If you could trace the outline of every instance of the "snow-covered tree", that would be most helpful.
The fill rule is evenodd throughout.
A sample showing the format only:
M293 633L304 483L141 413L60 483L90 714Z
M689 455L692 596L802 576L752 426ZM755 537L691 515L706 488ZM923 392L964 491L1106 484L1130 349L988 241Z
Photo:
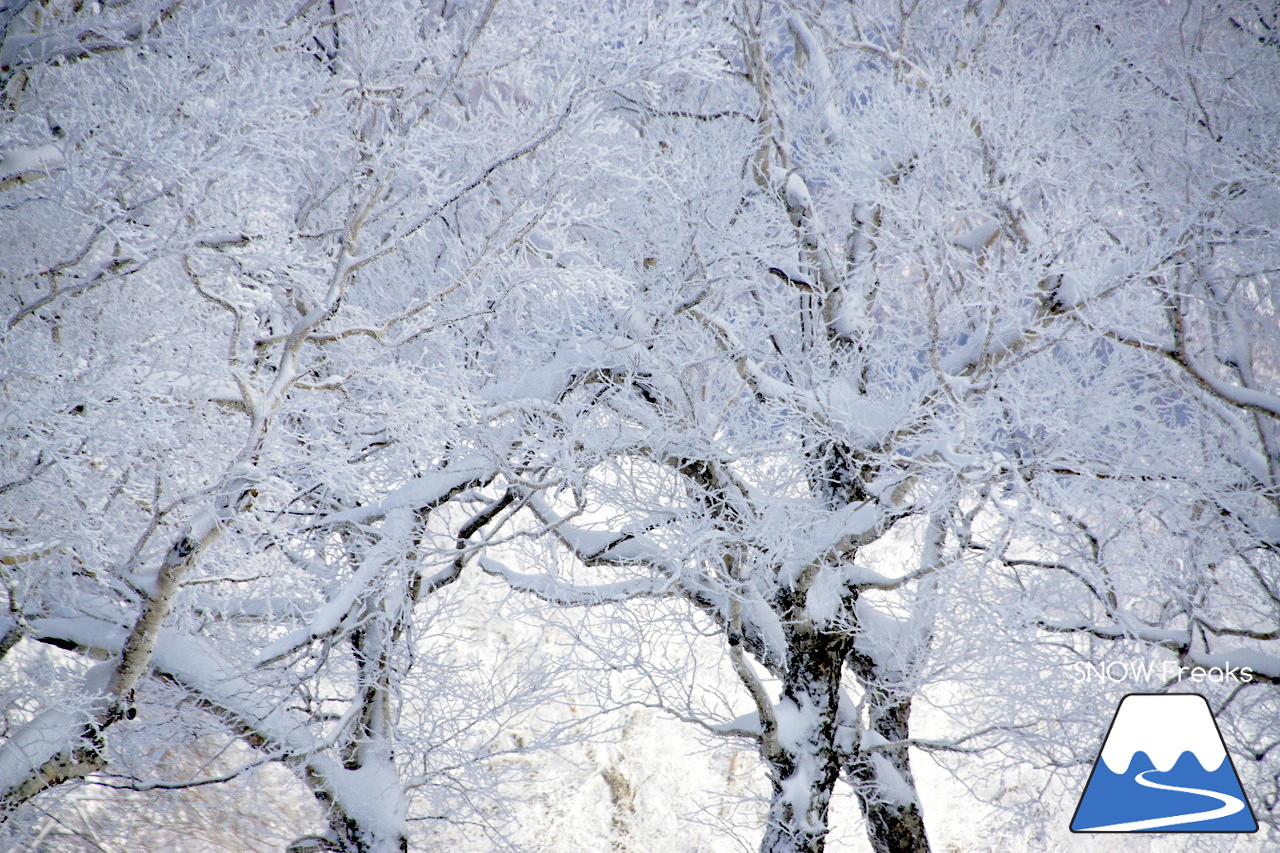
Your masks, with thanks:
M560 297L535 326L548 331L540 370L523 365L493 392L529 429L530 485L514 490L580 565L577 575L556 561L541 573L485 562L514 586L557 603L577 606L642 597L681 597L724 637L725 654L755 706L755 722L719 725L755 739L774 786L762 851L822 850L835 780L853 784L874 850L924 850L928 844L909 749L966 750L992 745L1027 758L1080 691L1068 676L1026 692L997 672L1063 662L1062 634L1076 635L1072 655L1100 654L1083 637L1159 644L1185 664L1222 665L1232 637L1256 641L1234 659L1254 664L1254 680L1232 695L1258 763L1270 753L1264 722L1274 707L1275 641L1274 452L1274 165L1262 156L1278 129L1258 93L1276 91L1267 20L1237 20L1215 6L1188 5L1181 34L1184 63L1165 81L1170 44L1146 38L1173 19L1167 7L1127 4L1104 12L1071 4L742 4L735 9L724 78L670 89L619 91L619 112L644 148L621 153L645 180L615 188L608 207L556 261L591 282ZM912 704L947 675L982 663L990 690L1013 691L1024 718L967 714L968 727L939 741L912 732ZM977 635L964 653L948 643L960 627ZM1216 115L1194 105L1211 91ZM1060 765L1084 761L1085 744Z
M1187 666L1250 665L1253 681L1206 688L1249 763L1245 776L1272 798L1280 620L1276 166L1278 62L1274 15L1250 4L1009 2L472 3L133 3L27 2L0 14L3 452L0 480L6 716L0 755L0 804L11 817L83 778L144 790L238 778L262 762L282 763L323 809L326 823L292 850L394 850L432 841L432 821L478 821L503 845L496 755L537 745L501 735L559 684L524 648L469 666L455 615L481 587L458 584L473 564L540 605L526 616L606 613L577 633L606 671L638 673L618 701L658 706L701 731L752 745L770 782L762 851L822 851L838 781L852 786L874 851L927 850L926 814L911 765L929 751L994 768L1021 761L1078 774L1114 691L1050 674L1125 651ZM233 743L216 769L168 779L159 757L184 727ZM710 636L738 694L697 675ZM620 815L635 805L630 783L609 766L604 775ZM659 623L690 651L648 649L644 626Z
M436 594L456 580L473 540L507 505L475 496L496 470L466 446L468 370L495 304L511 297L506 259L549 209L566 178L557 147L597 69L585 60L602 34L584 19L571 31L516 7L345 3L32 3L5 14L3 50L3 353L5 650L14 663L0 768L0 800L5 816L48 788L95 773L141 789L217 780L167 777L161 765L141 766L129 741L163 737L165 719L186 720L192 708L256 753L228 777L268 760L288 766L326 809L327 826L294 849L404 850L411 821L480 821L502 790L480 773L513 748L503 725L552 689L534 663L493 659L476 671L447 621L456 600ZM89 664L41 685L39 643L77 652Z

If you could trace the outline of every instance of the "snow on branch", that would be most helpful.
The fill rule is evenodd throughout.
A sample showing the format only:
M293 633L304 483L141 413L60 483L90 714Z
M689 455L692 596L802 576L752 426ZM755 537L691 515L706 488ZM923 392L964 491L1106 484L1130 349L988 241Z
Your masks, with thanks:
M10 149L0 150L0 190L11 182L24 182L40 176L46 175L62 166L65 160L61 150L53 144L46 144L28 149Z
M1191 357L1184 348L1148 341L1113 330L1104 330L1104 336L1126 346L1160 355L1172 361L1205 390L1222 401L1240 408L1274 418L1280 418L1280 396L1253 388L1224 381L1214 376Z
M271 740L276 746L276 751L303 754L319 748L321 744L309 734L308 730L260 690L228 667L225 656L205 640L168 627L161 633L151 660L153 672L199 696L206 703L233 712L239 726L252 726L258 737ZM118 655L124 643L127 629L122 625L89 616L45 617L31 621L32 636L37 640L74 648L90 654L112 656ZM8 749L7 742L0 753Z
M822 423L826 423L819 402L811 393L801 390L790 384L769 376L759 365L746 354L747 348L725 324L701 310L691 309L689 313L701 322L712 334L717 344L723 352L733 358L739 376L759 399L779 401L793 406Z
M540 134L523 145L498 158L428 212L420 216L411 224L385 235L376 248L353 261L352 268L357 269L392 252L405 240L420 230L429 222L446 212L465 196L483 183L494 173L503 167L535 151L560 132L576 105L571 99L552 123Z
M113 669L112 663L102 663L90 668L85 677L83 694L87 699L84 707L52 707L42 711L9 735L0 750L0 822L9 810L51 785L100 769L105 761L85 733L94 731L94 711L106 701L106 691Z
M181 0L173 0L155 5L136 20L101 21L92 26L55 29L16 34L0 31L0 69L9 71L27 68L64 58L72 61L96 54L120 50L138 42L162 23L181 5Z
M664 597L672 594L670 582L664 579L638 578L598 585L582 585L566 582L547 575L518 572L489 557L483 557L478 560L483 571L503 580L514 589L532 594L544 601L565 606L591 606L614 603L649 597Z
M899 51L893 50L879 44L866 40L851 43L849 47L879 56L910 75L916 85L922 88L927 88L932 85L932 77L928 71Z
M503 404L518 402L527 405L542 402L551 403L560 399L578 376L615 370L625 371L627 367L626 353L636 347L636 342L626 337L604 335L575 341L562 347L543 364L525 369L512 379L490 384L481 391L482 396L496 406L489 414L498 414L509 410Z
M341 523L364 524L384 517L393 510L404 508L418 510L437 506L464 489L480 484L485 479L493 476L493 466L486 458L476 454L463 458L447 467L428 472L389 493L385 498L367 505L333 513L316 522L312 527L320 527Z
M1132 639L1157 645L1176 651L1182 652L1189 646L1191 637L1188 631L1169 630L1143 626L1098 626L1077 622L1064 622L1048 620L1037 620L1037 625L1043 629L1058 633L1086 633L1099 638L1113 640Z
M551 528L559 540L583 562L589 565L611 564L624 565L642 564L652 566L674 576L678 567L665 553L664 549L642 534L669 520L669 515L665 513L622 532L595 530L572 524L539 495L533 493L528 500L528 504L543 522Z
M341 819L366 836L397 839L404 829L400 809L402 785L386 763L374 763L350 771L323 753L331 743L314 735L303 718L290 712L279 698L228 667L225 656L204 639L166 628L161 635L152 659L155 675L181 689L267 758L287 763ZM23 801L23 787L43 786L51 774L82 776L104 766L94 750L78 746L84 739L89 719L84 709L52 709L40 714L0 747L0 803ZM33 623L34 636L45 641L55 640L93 654L117 655L125 641L125 627L89 617L36 619ZM114 667L109 662L92 667L86 678L86 696L102 695Z
M341 631L357 602L373 588L377 578L385 573L389 565L402 558L412 550L414 512L406 505L389 510L380 529L381 539L365 555L359 567L348 581L318 609L307 626L292 632L271 643L261 652L255 665L261 667L277 661L312 641L333 636Z

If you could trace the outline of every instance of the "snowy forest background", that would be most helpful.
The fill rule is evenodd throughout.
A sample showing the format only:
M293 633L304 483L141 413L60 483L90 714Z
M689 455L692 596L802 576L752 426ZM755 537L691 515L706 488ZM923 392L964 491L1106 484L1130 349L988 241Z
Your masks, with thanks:
M601 0L388 0L6 0L0 11L0 845L13 850L570 851L1273 850L1280 844L1280 14L1269 0ZM1196 690L1209 699L1262 829L1255 836L1071 836L1066 827L1116 704L1125 693ZM1250 667L1252 680L1176 681L1177 667Z

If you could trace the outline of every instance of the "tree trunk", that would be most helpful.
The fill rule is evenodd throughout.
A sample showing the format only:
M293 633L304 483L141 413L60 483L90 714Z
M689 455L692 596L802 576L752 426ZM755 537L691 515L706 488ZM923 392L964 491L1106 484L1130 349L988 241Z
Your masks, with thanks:
M869 724L876 737L863 739L863 744L855 744L855 752L850 758L849 770L867 825L868 837L875 853L928 853L930 848L924 826L923 817L906 746L900 744L908 738L911 700L907 697L891 697L879 688L868 686Z
M778 710L778 751L767 757L774 791L760 853L821 853L825 847L831 794L842 763L835 742L840 679L847 638L816 632L810 627L801 626L789 630L788 658Z

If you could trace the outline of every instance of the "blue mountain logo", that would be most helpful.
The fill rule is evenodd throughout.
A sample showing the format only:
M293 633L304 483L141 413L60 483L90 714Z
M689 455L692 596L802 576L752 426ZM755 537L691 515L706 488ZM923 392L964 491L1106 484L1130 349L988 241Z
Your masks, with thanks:
M1257 824L1206 699L1198 694L1129 694L1121 700L1069 828L1074 832L1255 832Z

